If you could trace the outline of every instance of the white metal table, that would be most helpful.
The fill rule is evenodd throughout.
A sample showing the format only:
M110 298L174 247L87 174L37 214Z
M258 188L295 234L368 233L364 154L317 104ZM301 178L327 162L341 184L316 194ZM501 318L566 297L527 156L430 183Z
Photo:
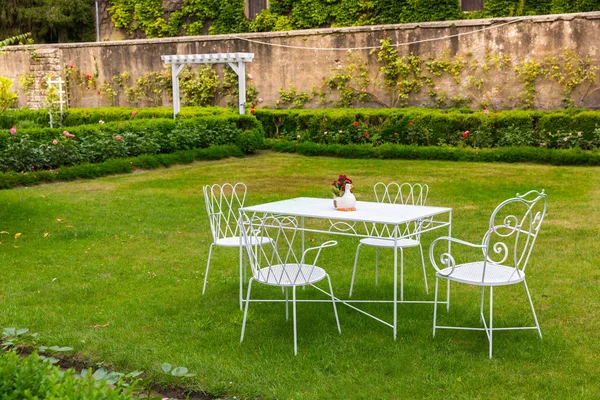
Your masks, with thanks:
M300 219L300 229L302 236L302 246L304 246L304 232L311 232L360 237L384 238L395 242L407 236L407 231L403 228L412 223L423 223L421 233L447 227L448 236L451 236L452 208L356 201L356 211L348 212L339 211L333 208L332 199L310 198L302 197L291 199L244 207L238 210L250 217L262 215L276 215L293 216ZM398 301L398 260L397 251L394 251L394 294L392 302L394 311L392 323L387 322L360 309L349 303L380 302L391 302L387 300L343 300L336 297L336 301L344 304L392 328L395 340L397 331L397 306L399 302L422 303L432 303L432 301L403 301ZM240 308L243 304L243 247L240 242ZM329 221L327 229L307 226L307 218L309 222L313 219Z

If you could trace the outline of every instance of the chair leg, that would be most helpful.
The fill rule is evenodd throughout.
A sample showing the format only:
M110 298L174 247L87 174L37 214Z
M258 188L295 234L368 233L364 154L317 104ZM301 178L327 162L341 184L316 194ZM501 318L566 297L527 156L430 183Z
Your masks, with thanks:
M403 289L404 275L404 267L403 258L404 260L403 253L403 248L401 247L399 248L400 252L400 302L404 301Z
M353 288L355 277L356 272L357 268L357 264L359 255L360 248L362 244L360 242L357 247L355 258L355 260L353 270L351 281L351 284L349 293L349 297L353 296L352 295Z
M209 251L207 264L204 281L202 293L204 295L206 289L208 276L209 272L211 257L214 243L213 242L210 246Z
M294 347L294 355L297 355L297 331L296 326L297 322L296 307L296 286L293 286L292 289L293 296L292 297L293 320L293 327Z
M428 295L428 284L425 265L423 251L422 246L419 242L419 247L422 264L422 266L424 281L426 292Z
M434 306L433 325L433 337L435 337L436 331L436 323L437 313L438 293L438 285L439 279L436 275L435 289L434 300Z
M380 248L376 247L376 272L375 281L375 285L378 286L378 265L379 253L379 249Z
M289 319L289 292L288 287L285 287L285 301L286 305L285 309L286 313L286 321L290 320ZM283 286L282 289L284 289Z
M329 275L326 275L328 280L331 297L334 311L335 316L338 330L338 331L341 335L341 329L338 315L336 305L335 299L332 287L331 281Z
M447 297L446 295L447 310L449 313L450 303L450 281L448 278L447 285Z
M490 292L490 311L489 332L489 356L490 360L492 358L493 338L493 286L490 286L489 290Z
M245 328L246 323L250 297L251 292L251 288L253 280L253 278L251 278L248 285L248 288L246 301L244 314L241 334L240 343L242 342L244 338Z
M484 302L485 290L485 286L482 286L481 288L482 290L481 295L480 312L480 320L483 324L483 314Z
M534 307L532 301L528 287L525 280L523 282L525 287L529 302L532 312L534 319L539 335L541 339L543 338Z

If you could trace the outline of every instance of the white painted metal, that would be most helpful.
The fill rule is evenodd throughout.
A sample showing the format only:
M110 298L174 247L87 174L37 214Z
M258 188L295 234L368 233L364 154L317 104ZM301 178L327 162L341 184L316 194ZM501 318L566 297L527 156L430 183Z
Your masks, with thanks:
M481 330L485 331L489 342L489 357L492 358L493 332L499 330L511 330L536 329L542 339L541 331L526 281L525 270L547 210L548 199L546 194L534 190L522 195L518 195L501 203L494 211L491 216L488 230L485 234L480 245L467 242L447 236L434 240L430 247L430 259L437 272L434 305L433 333L434 337L437 329ZM483 327L437 326L438 280L443 279L481 287L480 316ZM516 284L523 282L535 324L535 326L493 328L493 287ZM482 256L479 260L457 264L450 252L439 255L440 266L435 262L435 246L441 240L482 250ZM490 293L489 306L489 327L483 314L485 290L488 286Z
M329 294L333 307L338 330L341 333L337 309L330 278L326 271L316 265L321 252L325 248L337 245L337 241L328 241L318 246L309 248L302 251L299 258L297 251L298 226L297 218L287 217L276 217L270 216L259 218L250 218L246 215L242 215L242 234L245 248L248 255L253 275L249 281L241 334L240 343L244 338L245 328L253 281L272 286L285 287L286 316L287 320L288 287L292 289L292 310L293 322L294 354L297 354L297 338L296 287L315 284L326 278L329 285ZM258 247L256 243L263 241L266 237L268 243Z
M295 198L281 201L240 208L240 213L250 216L283 215L299 217L301 222L300 232L303 240L305 232L310 232L369 238L380 237L382 230L388 239L390 231L396 241L402 240L402 233L398 226L412 222L426 219L430 222L420 233L427 232L442 228L447 228L450 235L451 217L451 208L420 206L357 201L356 212L344 212L333 209L332 199L302 198ZM339 302L368 316L392 328L396 339L397 325L397 317L393 318L393 323L389 323L354 306L350 303L369 303L389 302L393 303L395 316L398 302L397 295L398 291L394 289L393 300L346 300L335 298ZM311 218L326 220L330 222L329 229L311 229L305 225L305 218L309 222ZM397 262L394 266L394 287L397 288ZM242 274L240 268L240 299L243 295ZM407 303L434 303L431 301L403 301ZM444 213L448 216L447 220L439 219ZM380 225L391 225L386 229L381 229ZM252 302L270 301L257 299Z
M57 90L59 97L59 101L52 101L50 105L55 104L59 104L59 113L62 122L64 110L64 104L66 104L66 100L65 100L63 95L66 93L63 89L63 83L64 83L63 79L59 77L58 79L54 79L47 78L47 84L49 91L52 89L49 89L55 85L58 85L58 90ZM49 111L50 127L53 128L53 116L51 108Z
M400 227L403 239L399 240L391 240L394 236L394 232L390 232L390 226L385 224L378 228L375 223L373 229L379 230L381 236L388 236L388 238L367 238L361 239L357 247L349 294L350 298L352 295L359 254L361 246L368 246L376 248L376 286L378 283L378 252L379 248L393 248L395 253L400 249L400 267L400 301L404 301L403 280L404 275L403 260L403 248L419 247L421 257L423 277L426 291L428 294L428 286L425 266L422 247L420 241L421 230L427 224L427 220L422 219L405 223ZM428 195L428 186L425 184L411 184L407 183L399 184L394 182L387 184L379 182L374 185L374 191L377 202L382 203L424 206Z
M247 192L247 188L245 184L241 183L232 184L226 183L222 185L217 184L204 186L203 190L206 208L208 214L213 241L210 245L202 293L203 295L206 289L213 247L213 246L228 247L240 247L240 256L242 256L241 248L241 237L237 217L239 209L244 206ZM266 238L262 238L255 244L260 245L265 244Z
M253 61L254 53L220 53L218 54L195 54L173 55L165 55L161 56L163 63L172 65L173 110L175 118L180 111L180 97L178 76L182 69L187 64L204 64L227 63L234 71L238 76L239 100L239 110L240 114L245 114L246 90L246 82L245 63Z

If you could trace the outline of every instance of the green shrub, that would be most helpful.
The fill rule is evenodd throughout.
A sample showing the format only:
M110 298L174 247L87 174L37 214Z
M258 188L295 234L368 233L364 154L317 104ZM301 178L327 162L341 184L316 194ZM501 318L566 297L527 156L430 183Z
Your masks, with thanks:
M45 362L35 353L23 358L19 357L15 352L5 352L0 357L0 398L7 400L34 399L54 399L71 400L90 399L123 400L133 399L132 388L124 387L121 381L115 387L108 387L105 381L95 379L91 376L83 377L76 375L73 369L62 371L57 367Z
M452 109L446 110L411 108L400 109L342 109L320 110L278 110L258 109L255 115L262 124L266 133L266 137L329 144L370 143L377 146L386 143L425 146L445 145L450 146L484 148L529 146L561 149L572 148L592 149L600 147L600 112L574 109L547 112L517 110L494 112L475 111L467 109Z
M149 154L170 153L181 150L188 150L228 144L238 144L244 151L249 152L262 148L263 132L259 123L254 117L222 114L215 116L204 116L193 118L176 120L170 119L146 119L90 125L80 125L65 129L35 128L18 130L14 135L7 131L0 132L0 171L35 171L85 163L99 163L114 158L121 158Z
M89 179L116 174L133 172L136 168L151 169L169 166L180 163L189 163L193 161L210 160L216 160L231 157L242 157L244 152L238 147L232 144L206 148L181 151L169 154L142 155L134 158L111 159L102 163L94 164L87 163L78 165L61 167L54 171L6 172L0 172L0 189L7 189L19 186L29 186L47 182L62 181L69 181L77 179Z
M480 162L505 162L509 163L524 162L542 164L600 166L600 151L584 151L578 148L568 149L550 149L531 147L506 147L479 149L468 147L428 146L401 145L388 143L378 146L367 144L359 145L321 144L310 142L299 143L270 139L266 139L265 144L268 149L281 152L296 152L308 156L328 156L348 158L414 159L421 160L473 161Z

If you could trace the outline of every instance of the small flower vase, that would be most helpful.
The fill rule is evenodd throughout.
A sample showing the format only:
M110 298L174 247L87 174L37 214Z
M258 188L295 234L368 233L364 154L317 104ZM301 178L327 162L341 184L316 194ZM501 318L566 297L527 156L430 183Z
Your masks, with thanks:
M336 199L334 199L335 208L340 211L356 211L356 199L352 192L351 193L352 185L350 184L346 184L343 196Z

